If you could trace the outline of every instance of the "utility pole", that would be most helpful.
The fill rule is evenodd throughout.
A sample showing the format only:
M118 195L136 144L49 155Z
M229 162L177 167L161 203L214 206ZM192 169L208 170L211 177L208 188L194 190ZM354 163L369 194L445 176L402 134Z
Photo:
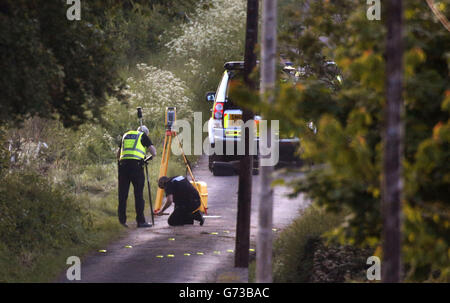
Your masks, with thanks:
M403 139L404 128L402 119L403 109L402 93L403 55L402 16L402 0L389 0L386 11L387 15L387 34L386 57L386 93L384 147L383 163L382 202L383 230L382 238L383 238L382 282L401 282L401 203L403 186L402 169Z
M257 237L256 282L265 283L272 283L272 239L273 203L273 191L271 187L273 170L273 166L264 166L260 165L260 182L259 205L258 232ZM269 103L273 103L275 91L276 69L277 10L277 0L263 0L262 19L262 27L261 64L261 83L260 92L262 100ZM271 123L268 121L266 137L272 153L273 151L273 146L275 142L271 142Z
M250 138L249 129L243 127L241 131L241 139L245 139L245 154L240 161L238 196L238 208L236 232L235 257L235 267L248 267L250 242L250 227L251 209L252 187L253 156L250 155L249 148L249 142ZM257 42L258 32L258 0L247 0L247 15L246 34L244 64L244 81L248 88L252 90L256 89L255 83L248 77L256 65L256 61L255 46ZM244 108L242 118L243 122L253 119L253 113L249 110Z

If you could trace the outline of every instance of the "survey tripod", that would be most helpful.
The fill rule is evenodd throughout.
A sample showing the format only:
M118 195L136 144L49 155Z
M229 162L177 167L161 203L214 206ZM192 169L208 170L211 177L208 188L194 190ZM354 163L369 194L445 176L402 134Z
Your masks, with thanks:
M200 195L200 189L198 184L194 176L189 162L184 152L180 141L178 137L176 132L172 130L174 124L176 120L176 107L167 107L165 113L165 136L163 149L160 170L159 174L159 178L167 175L167 171L170 154L171 150L172 138L175 137L183 157L184 162L186 166L188 172L192 180L193 185L197 190ZM161 209L164 192L164 190L158 187L157 194L155 202L155 213ZM202 197L200 199L202 208L206 213L206 209L207 209Z
M151 161L153 157L151 155L144 159L144 163L146 175L147 184L149 199L150 210L152 222L152 226L154 226L154 215L152 203L151 194L151 189L150 185L148 169L148 165L149 161ZM143 108L139 107L137 109L137 115L140 122L140 126L143 126L143 122L142 109Z

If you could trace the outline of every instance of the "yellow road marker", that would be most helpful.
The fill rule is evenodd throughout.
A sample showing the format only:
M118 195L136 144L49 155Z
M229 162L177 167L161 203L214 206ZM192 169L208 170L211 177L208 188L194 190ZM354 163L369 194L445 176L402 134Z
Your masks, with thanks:
M254 252L256 250L252 248L249 249L250 252Z
M209 234L214 235L218 235L218 232L212 232Z
M219 251L214 251L214 254L218 254L217 255L222 253Z
M204 253L202 252L198 252L195 254L200 255L204 255Z
M171 241L175 241L175 238L170 238L167 240Z
M100 253L106 253L108 251L106 250L99 250Z
M164 258L164 256L162 255L158 255L155 257L160 258Z
M227 252L232 253L235 251L232 249L227 249Z
M132 246L130 245L127 245L123 247L127 248L132 248Z
M184 256L190 256L192 254L188 253L184 253Z
M231 232L227 230L226 230L222 232L229 234Z
M167 257L169 258L173 258L176 256L172 254L168 254Z

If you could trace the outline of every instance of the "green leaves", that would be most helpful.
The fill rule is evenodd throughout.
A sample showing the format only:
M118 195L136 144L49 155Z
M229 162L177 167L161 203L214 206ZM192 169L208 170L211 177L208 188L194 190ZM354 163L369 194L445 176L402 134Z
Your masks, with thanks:
M117 73L116 54L112 51L113 40L100 29L97 17L92 15L88 4L83 5L83 17L81 21L71 22L66 19L66 7L59 1L38 1L33 4L26 1L6 1L6 10L2 12L0 32L1 50L0 60L2 75L0 86L2 97L0 110L3 122L19 123L30 116L37 115L48 118L57 118L62 121L65 127L77 127L86 121L97 121L101 113L101 108L106 102L106 95L114 95L114 88L120 83Z
M303 6L305 1L286 1L293 6L287 6L282 23L286 30L281 36L281 47L292 61L304 67L307 73L294 85L280 85L277 102L268 112L282 119L285 126L294 131L301 139L303 157L313 160L316 166L313 170L304 169L306 177L292 183L294 193L305 192L314 201L332 211L337 211L347 207L351 212L344 224L329 234L332 238L358 245L368 244L374 246L380 243L381 224L380 209L380 182L382 147L383 111L385 100L385 45L386 33L383 22L368 21L365 16L365 4L357 1L348 1L341 3L326 1L315 1L309 6ZM404 95L405 109L404 118L406 123L404 168L405 186L404 204L406 215L404 226L405 240L403 248L405 253L405 266L408 272L407 279L418 281L433 279L444 281L449 279L448 252L450 240L448 207L450 194L449 113L450 106L448 52L445 47L450 41L450 37L443 26L434 20L433 14L424 1L414 0L405 2L405 83ZM342 85L337 87L321 80L327 78L327 71L321 68L325 60L335 60L343 75ZM312 120L317 127L317 133L313 135L298 125ZM449 7L443 5L442 9L448 13Z

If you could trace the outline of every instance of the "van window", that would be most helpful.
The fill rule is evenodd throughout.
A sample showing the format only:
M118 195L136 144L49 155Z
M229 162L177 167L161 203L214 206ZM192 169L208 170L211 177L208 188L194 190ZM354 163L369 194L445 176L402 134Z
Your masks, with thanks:
M243 79L243 73L242 73L238 71L230 71L229 73L229 77L227 91L226 96L227 96L226 100L225 109L239 109L239 107L234 104L229 95L230 91L230 89L233 85L234 84L240 83L242 84L244 80Z

